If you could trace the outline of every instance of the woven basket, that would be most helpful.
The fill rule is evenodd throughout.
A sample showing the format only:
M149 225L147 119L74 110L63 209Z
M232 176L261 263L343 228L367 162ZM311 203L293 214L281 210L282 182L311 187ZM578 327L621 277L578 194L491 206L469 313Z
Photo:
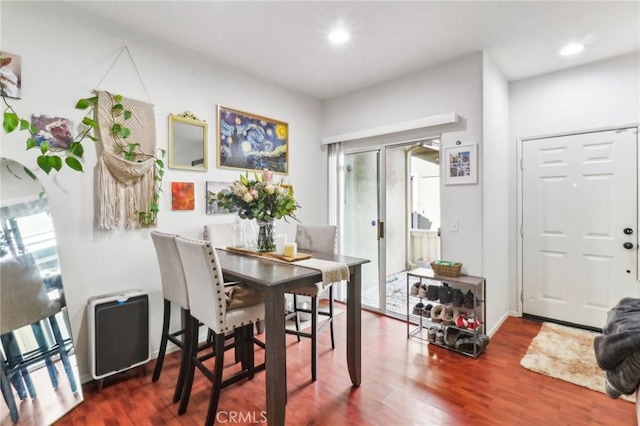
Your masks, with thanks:
M431 267L434 272L438 275L448 276L455 277L459 276L462 264L457 262L450 266L448 265L442 265L435 262L431 262Z

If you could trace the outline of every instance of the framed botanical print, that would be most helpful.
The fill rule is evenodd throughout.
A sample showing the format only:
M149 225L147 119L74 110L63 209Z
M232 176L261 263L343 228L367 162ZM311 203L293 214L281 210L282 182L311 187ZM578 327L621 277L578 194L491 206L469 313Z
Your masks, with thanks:
M444 153L445 185L466 184L473 184L477 183L477 167L478 162L477 153L477 144L469 145L458 145L451 147L444 148Z
M223 168L230 168L256 170L268 169L276 173L288 174L288 137L289 129L287 123L277 120L233 109L218 105L217 150L217 166Z

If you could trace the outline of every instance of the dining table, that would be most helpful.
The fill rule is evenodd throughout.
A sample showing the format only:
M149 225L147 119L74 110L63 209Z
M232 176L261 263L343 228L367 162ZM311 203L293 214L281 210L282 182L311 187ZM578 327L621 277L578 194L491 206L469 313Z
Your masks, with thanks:
M276 426L285 425L287 393L286 380L285 311L285 293L295 288L322 282L322 274L320 270L298 265L294 262L280 262L258 256L253 256L228 250L216 249L225 279L241 281L250 288L263 292L265 297L265 324L266 402L266 417L268 425ZM349 268L350 278L347 284L346 325L346 353L348 370L353 386L358 387L361 383L361 266L370 260L336 254L308 251L303 251L313 258L342 263Z

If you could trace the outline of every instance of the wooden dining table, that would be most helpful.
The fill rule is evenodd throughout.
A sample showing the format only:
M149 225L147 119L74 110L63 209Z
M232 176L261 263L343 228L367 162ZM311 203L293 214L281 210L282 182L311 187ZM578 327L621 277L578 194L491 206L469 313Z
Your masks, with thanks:
M261 291L265 296L265 314L266 348L265 352L266 372L266 418L269 425L285 425L287 391L286 382L285 308L285 293L292 289L322 281L322 271L296 265L295 262L285 263L225 250L217 250L225 279L231 279L244 282L248 287ZM353 386L358 387L361 383L361 265L370 260L334 254L304 251L314 258L344 263L350 268L350 279L347 285L347 334L346 351L348 370Z

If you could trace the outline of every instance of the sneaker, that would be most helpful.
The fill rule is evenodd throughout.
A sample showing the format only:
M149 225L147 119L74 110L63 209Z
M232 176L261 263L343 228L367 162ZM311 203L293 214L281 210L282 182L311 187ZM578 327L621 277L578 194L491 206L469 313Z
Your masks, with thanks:
M420 282L418 281L411 286L410 293L413 296L418 296L419 289L420 285Z
M454 320L454 325L459 328L463 329L467 329L468 328L468 324L467 315L465 312L461 312Z
M424 307L424 305L421 301L414 306L413 311L412 311L414 315L421 315Z
M431 314L431 310L433 306L431 304L427 304L423 309L421 314L423 317L430 318Z
M439 299L439 286L437 285L429 285L427 290L427 294L426 298L429 300L434 301Z
M444 345L444 333L442 330L438 330L437 332L436 330L435 343L442 345Z
M426 298L427 296L427 288L425 284L423 284L419 287L418 292L418 297L422 298Z
M438 329L437 327L433 326L429 328L427 332L427 340L430 342L435 342L436 337L436 333Z
M480 320L476 318L469 318L467 322L467 328L470 330L474 330L479 328L482 324Z

